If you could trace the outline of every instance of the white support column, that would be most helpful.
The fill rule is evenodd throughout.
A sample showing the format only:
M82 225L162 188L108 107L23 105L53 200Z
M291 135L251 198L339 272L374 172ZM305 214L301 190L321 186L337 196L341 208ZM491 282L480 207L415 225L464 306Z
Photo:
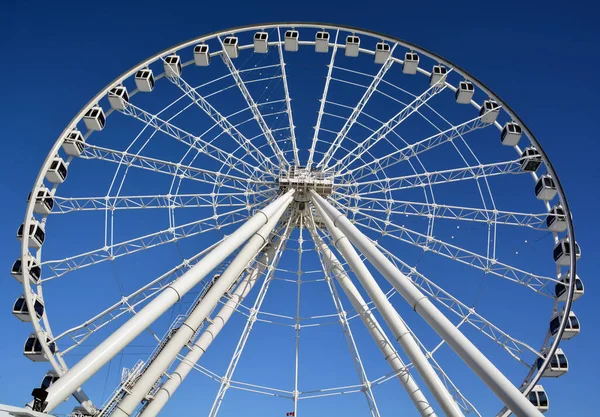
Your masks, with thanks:
M55 383L47 389L46 403L45 412L50 412L93 375L174 304L253 234L268 222L269 218L275 214L283 205L287 206L296 190L290 190L267 206L260 210L194 266L170 285L154 299L82 359Z
M435 412L411 375L395 349L360 293L333 252L323 240L318 235L316 230L311 229L311 233L317 249L322 255L327 268L335 278L351 303L354 309L358 312L360 317L376 344L380 349L385 359L396 374L401 383L406 390L422 417L436 417Z
M291 225L296 223L297 216L291 215L288 220L285 231L282 238L278 243L274 258L268 269L260 289L254 302L247 320L225 373L221 379L221 384L214 400L213 404L209 413L209 417L216 417L226 394L231 385L231 381L243 352L248 339L255 323L257 321L259 312L277 268L278 263L281 258L285 246L292 230Z
M317 194L311 191L312 201L332 237L334 243L369 295L393 333L395 337L411 360L417 370L447 416L454 417L465 417L458 406L416 342L409 329L380 288L354 248L341 230L337 228L325 212L320 203L316 198Z
M325 217L329 216L333 222L352 242L397 290L401 295L413 308L448 344L517 417L538 417L542 415L516 387L478 350L476 346L455 327L448 318L441 313L425 295L381 253L369 239L341 213L324 199L311 190L312 197L326 213Z
M264 245L269 242L270 234L276 225L291 201L291 195L286 202L268 221L264 226L253 235L219 278L215 281L213 286L176 331L150 366L146 369L127 395L118 403L111 417L126 417L131 415L156 382L160 378L187 343L188 344L203 322L217 305L225 293L232 285Z
M192 348L181 362L171 374L169 378L156 393L154 398L146 407L138 417L154 417L159 413L203 355L231 317L239 305L245 298L252 289L257 281L274 258L276 250L276 246L271 245L266 251L257 263L255 268L248 274L237 287L229 299L220 310L216 316L212 318L211 323L194 343Z

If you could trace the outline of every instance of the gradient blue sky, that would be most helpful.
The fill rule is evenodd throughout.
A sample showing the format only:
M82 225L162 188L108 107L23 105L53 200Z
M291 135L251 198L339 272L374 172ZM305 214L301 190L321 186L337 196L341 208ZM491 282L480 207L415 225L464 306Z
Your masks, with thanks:
M311 1L209 2L167 2L163 0L139 2L112 1L79 3L71 2L5 2L0 13L0 39L3 55L0 71L4 80L0 110L0 140L4 148L0 189L4 197L0 228L0 264L5 270L5 278L0 283L0 326L4 336L0 345L0 403L21 403L29 399L29 391L39 378L40 368L35 372L22 354L22 344L30 330L11 316L10 307L20 292L9 274L9 268L20 250L13 234L24 216L25 200L40 166L54 140L77 111L98 91L119 74L145 58L171 45L205 33L240 25L273 21L321 21L357 26L389 34L420 45L445 57L471 72L509 103L539 138L559 174L574 213L577 238L583 253L578 272L586 284L586 296L575 305L584 330L568 353L572 371L561 380L565 395L573 398L554 402L549 416L575 415L584 417L598 415L597 392L599 328L597 272L600 266L596 253L600 247L597 241L598 223L597 208L600 177L597 167L599 118L598 81L600 62L598 47L600 37L596 4L592 2L438 2L385 2L367 3ZM14 373L31 372L31 384L16 385L11 383Z

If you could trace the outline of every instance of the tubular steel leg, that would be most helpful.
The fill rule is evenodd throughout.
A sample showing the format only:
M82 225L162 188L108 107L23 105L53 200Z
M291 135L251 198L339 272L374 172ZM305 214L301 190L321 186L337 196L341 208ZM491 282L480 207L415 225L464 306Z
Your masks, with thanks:
M283 206L288 204L295 191L290 190L263 209L259 211L188 271L167 287L162 292L135 315L82 359L58 380L47 389L46 406L43 411L50 412L93 375L166 311L254 233L268 222L269 218Z
M209 413L209 417L214 417L217 415L226 393L230 386L230 382L236 369L238 363L257 318L278 263L281 258L290 231L290 226L295 219L294 217L290 217L284 237L280 241L277 246L274 259L265 277L246 323L225 374L222 378L221 384Z
M379 251L367 237L342 214L324 199L311 190L313 201L317 201L317 206L322 208L326 213L325 217L329 216L336 227L346 234L352 242L396 289L413 308L448 344L499 398L505 404L519 417L541 417L541 413L475 346L471 341L460 332L433 304L426 296Z
M319 204L315 201L313 192L313 202L322 219L326 225L332 237L334 244L339 250L371 298L402 347L411 360L417 370L447 416L456 417L464 417L462 412L416 342L407 326L384 294L350 242L338 228L334 226L333 222L327 215Z
M269 242L271 233L291 201L291 195L285 204L269 219L267 223L250 238L247 243L222 274L214 283L212 287L200 302L191 312L152 363L143 373L127 395L118 403L111 417L126 417L131 415L156 382L160 378L183 348L189 342L203 322L246 267L256 256L262 246Z
M269 264L271 264L275 255L275 246L270 246L257 263L255 268L247 275L237 287L229 299L220 310L216 316L212 318L211 323L201 335L194 343L192 348L181 362L171 374L169 379L165 382L157 392L152 400L141 413L139 417L154 417L158 414L200 359L223 328L239 305L252 289L256 282L262 275Z
M326 268L331 272L351 303L353 307L359 314L361 319L378 347L404 387L415 405L423 417L436 417L435 412L409 372L377 320L368 307L362 296L352 281L335 255L328 246L318 235L317 230L311 229L312 236L317 250L321 253L325 263Z

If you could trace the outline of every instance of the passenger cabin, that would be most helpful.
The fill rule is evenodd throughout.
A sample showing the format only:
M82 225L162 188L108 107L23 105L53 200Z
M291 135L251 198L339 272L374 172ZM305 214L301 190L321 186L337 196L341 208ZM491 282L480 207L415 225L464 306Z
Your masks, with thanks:
M49 370L44 377L41 382L40 387L45 390L46 390L60 378L60 376L53 370Z
M480 113L479 114L483 123L494 123L498 117L500 109L498 103L491 99L487 99L483 104L480 109Z
M507 122L503 128L501 134L501 141L503 145L508 146L516 146L518 143L522 135L522 129L520 125L514 122Z
M391 48L389 44L384 42L380 42L376 44L375 57L374 62L377 64L384 64L390 56L391 54Z
M534 172L538 169L542 162L542 158L539 152L535 148L531 147L527 147L522 153L520 159L521 168L525 171L530 172Z
M108 97L109 102L112 108L118 110L124 110L127 105L129 101L129 96L127 90L124 86L117 86L112 88L109 92Z
M571 250L571 246L568 238L565 238L556 245L553 253L555 261L559 266L570 266ZM579 245L575 242L575 247L576 261L581 257L581 251Z
M85 145L85 140L83 136L79 130L75 129L70 132L64 137L62 146L63 150L67 155L76 157L80 156L83 152Z
M32 218L30 223L29 232L28 247L38 249L43 245L45 238L45 234L44 227L36 218ZM24 224L21 224L17 232L17 237L19 241L23 241L23 234Z
M548 175L542 175L538 180L535 186L535 192L536 198L540 200L549 201L553 199L557 194L557 190L556 185L552 177Z
M284 47L285 51L294 52L298 51L299 39L299 32L296 30L288 30L285 32L284 41Z
M207 67L210 63L210 54L208 51L208 45L202 44L194 46L194 64L199 67Z
M474 94L474 86L471 82L467 81L461 81L457 90L456 89L455 97L457 104L469 104L471 101Z
M45 215L50 213L53 209L54 203L52 192L42 184L38 190L35 200L34 207L34 213L41 214ZM27 200L29 202L31 198L31 193L30 193Z
M327 53L329 48L329 41L330 35L328 32L324 31L320 31L316 33L315 40L315 52L320 53Z
M345 56L350 57L356 57L359 55L360 43L360 38L357 36L353 35L349 35L346 39L345 52Z
M83 118L85 124L88 129L94 131L101 131L104 127L106 122L106 118L102 108L96 105L87 110Z
M406 52L402 70L404 74L408 74L412 75L416 74L418 67L419 61L419 57L417 53L410 51L412 52Z
M239 44L238 46L239 41L238 37L232 36L227 36L223 41L223 46L225 51L230 58L234 59L238 57L239 55Z
M547 395L542 385L535 385L533 389L530 392L528 396L529 401L541 412L544 413L549 410L549 403Z
M35 362L49 361L44 353L40 342L36 334L37 333L32 333L27 339L24 346L24 355L29 359ZM51 353L54 354L56 351L56 347L55 343L50 341L50 339L46 335L46 340Z
M262 32L256 32L254 35L254 52L257 53L262 53L264 54L268 52L268 33L266 32L260 31Z
M164 70L166 76L172 78L178 78L182 72L181 57L175 54L173 54L164 58L163 66Z
M548 229L553 232L564 232L567 228L567 224L565 212L562 206L559 204L551 208L546 218L546 225Z
M152 70L147 68L137 71L135 77L135 81L137 89L141 92L150 92L154 89L155 81Z
M66 180L68 172L66 164L62 158L58 156L55 156L50 165L46 173L45 178L50 182L57 184L63 183Z
M547 368L543 371L542 376L545 377L559 377L563 375L568 372L568 363L567 358L562 349L557 348L549 363ZM536 364L538 370L540 370L545 359L546 355L544 355L544 358L538 358Z
M570 284L570 273L568 272L561 275L559 279L560 282L555 284L555 295L558 300L563 302L567 300L568 293L568 289ZM573 297L573 301L579 299L584 293L584 286L581 279L577 276L576 276L574 292Z
M23 322L31 322L31 319L25 296L26 295L21 295L15 302L13 306L13 315ZM34 294L33 299L34 309L37 320L39 320L43 317L44 311L44 305L42 301Z
M430 77L430 86L432 86L439 82L440 84L444 83L447 75L447 68L440 64L433 66L432 71Z
M41 268L39 264L35 258L29 254L25 255L26 265L31 285L36 285L39 283L41 276ZM21 258L18 258L13 264L11 268L11 274L19 283L23 284L23 263Z
M574 312L570 310L561 339L570 339L580 333L580 323L577 318ZM562 320L564 315L564 311L560 311L555 313L552 317L550 323L550 332L552 336L556 336L559 330L560 326Z

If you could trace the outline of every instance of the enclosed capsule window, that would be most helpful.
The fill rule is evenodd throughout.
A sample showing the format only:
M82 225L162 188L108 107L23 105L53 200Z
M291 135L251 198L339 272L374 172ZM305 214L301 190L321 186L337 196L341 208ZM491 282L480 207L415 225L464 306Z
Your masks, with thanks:
M528 147L522 152L520 160L521 168L525 171L530 172L534 172L538 169L542 162L542 159L540 154L536 149L532 147Z
M560 204L553 207L549 212L546 218L546 225L549 230L555 232L564 232L567 227L566 217L565 212Z
M152 71L149 69L140 70L136 73L135 80L137 89L142 92L150 92L153 90L155 83L154 77Z
M351 35L346 38L346 41L345 56L352 57L357 57L359 53L359 49L360 41L359 37Z
M29 254L26 254L26 263L28 270L31 283L34 285L38 283L41 277L41 268L39 264L36 259ZM21 283L23 282L23 262L19 257L13 264L11 268L11 274L15 279Z

